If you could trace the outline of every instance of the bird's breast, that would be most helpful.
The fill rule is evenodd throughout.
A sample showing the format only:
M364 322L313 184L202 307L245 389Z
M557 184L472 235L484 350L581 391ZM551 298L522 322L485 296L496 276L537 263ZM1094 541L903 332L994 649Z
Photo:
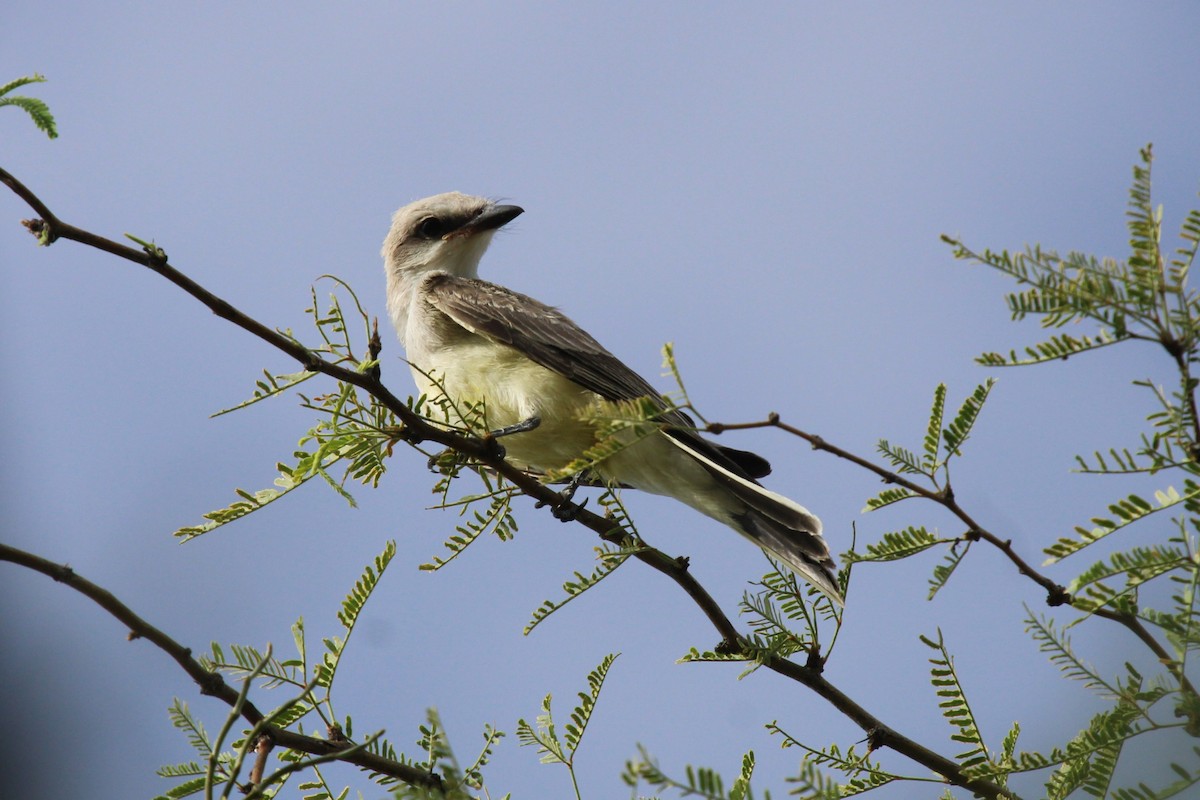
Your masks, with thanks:
M521 465L545 471L566 465L594 443L596 434L595 416L601 411L602 398L565 377L534 362L515 349L469 333L448 347L436 348L421 354L410 353L414 377L420 391L427 397L426 415L451 425L466 426L477 434L522 422L536 416L541 420L536 430L504 437L503 443L510 459Z

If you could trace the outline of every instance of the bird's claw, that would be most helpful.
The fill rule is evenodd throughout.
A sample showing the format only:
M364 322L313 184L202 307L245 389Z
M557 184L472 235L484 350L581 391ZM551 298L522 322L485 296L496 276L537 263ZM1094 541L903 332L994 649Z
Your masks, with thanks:
M552 515L561 522L571 522L577 519L580 513L586 507L589 498L585 498L582 503L576 504L567 500L560 505L552 508L551 511Z
M588 498L577 504L572 501L582 479L582 473L575 476L564 489L557 493L558 503L553 505L551 509L552 515L561 522L571 522L578 518L579 513L587 506ZM539 501L534 506L539 507L552 504L548 501Z

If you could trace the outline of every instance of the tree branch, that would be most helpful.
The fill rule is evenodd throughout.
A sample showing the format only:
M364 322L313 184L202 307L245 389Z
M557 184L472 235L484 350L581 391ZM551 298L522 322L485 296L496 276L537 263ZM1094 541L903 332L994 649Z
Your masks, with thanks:
M810 443L814 449L827 452L857 465L879 476L884 482L902 487L921 497L943 506L967 526L967 536L985 541L1002 552L1017 568L1021 575L1025 575L1047 591L1047 606L1075 605L1075 601L1066 588L1035 569L1016 552L1009 539L1003 539L983 527L959 505L948 483L941 490L932 490L905 478L898 474L830 443L820 436L806 432L783 422L777 413L771 411L765 420L746 423L711 423L705 428L710 433L719 434L725 431L773 427L785 431ZM1196 691L1179 665L1136 615L1104 607L1089 611L1094 615L1119 623L1136 635L1180 682L1182 688L1195 696Z
M77 574L69 566L61 565L22 550L0 543L0 560L20 565L45 575L83 594L112 615L129 629L129 640L146 639L168 655L185 671L200 688L201 694L216 697L232 708L239 702L239 692L229 685L219 673L206 669L191 656L191 651L135 613L108 591ZM341 758L351 764L413 784L432 788L441 786L441 776L366 752L356 752ZM271 725L265 729L276 745L318 756L339 753L346 749L346 744L317 739ZM241 716L252 726L264 721L264 714L248 699L242 703Z
M61 221L28 189L7 171L0 168L0 181L9 186L43 218L27 225L47 244L61 238L77 241L147 267L183 289L220 316L269 343L297 360L305 369L324 374L372 394L403 422L409 439L434 441L457 451L499 473L527 495L598 534L605 541L620 544L626 536L619 523L590 512L506 461L494 440L467 436L429 424L387 389L378 378L378 370L359 372L325 361L315 352L244 314L171 266L161 250L146 251L130 248ZM885 725L822 677L819 671L781 658L773 658L764 665L769 669L808 687L861 727L876 746L886 746L983 797L1017 798L1010 790L991 781L969 778L955 762L939 755ZM652 547L634 553L635 558L673 580L700 608L726 644L736 645L744 638L709 593L688 571L686 560L671 557ZM277 743L302 750L288 741L297 734L279 730ZM331 744L322 754L337 748Z

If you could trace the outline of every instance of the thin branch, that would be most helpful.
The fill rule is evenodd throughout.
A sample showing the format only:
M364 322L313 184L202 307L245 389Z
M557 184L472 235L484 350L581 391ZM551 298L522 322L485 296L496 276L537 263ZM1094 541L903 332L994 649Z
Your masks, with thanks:
M710 423L704 430L717 435L725 431L765 428L777 428L807 441L817 450L827 452L857 465L877 475L886 483L898 485L921 497L943 506L967 526L966 537L985 541L1002 552L1021 572L1047 591L1047 606L1074 605L1074 598L1065 588L1033 567L1014 550L1010 539L1003 539L983 527L959 505L949 484L939 490L932 490L913 482L894 472L828 442L821 436L809 433L783 422L777 413L771 411L765 420L745 423ZM1162 645L1134 614L1102 607L1091 611L1093 615L1122 624L1142 641L1180 682L1182 688L1194 695L1196 691L1177 663Z
M95 602L129 629L129 640L146 639L173 658L200 688L201 694L217 697L232 708L239 702L239 692L229 685L219 673L207 670L191 656L191 651L135 613L108 591L80 576L70 568L13 547L0 543L0 561L9 561L43 574L79 592ZM442 784L438 775L367 752L357 752L343 758L347 762L371 771L394 777L410 784L437 788ZM277 745L318 756L340 753L345 749L344 744L309 737L271 725L265 731ZM250 700L246 699L241 707L241 716L252 725L258 725L265 717Z
M48 243L61 238L77 241L147 267L183 289L221 317L259 337L297 360L307 370L320 372L372 394L404 423L403 438L414 443L427 439L452 448L504 476L527 495L597 533L603 540L620 545L626 535L619 523L589 511L505 460L503 448L492 438L475 438L439 428L423 420L379 381L377 369L365 374L326 362L318 354L239 311L168 264L165 253L156 248L151 251L130 248L68 224L56 218L40 200L10 174L0 168L0 179L42 216L41 225L26 224ZM958 765L888 727L823 678L818 670L780 658L772 658L764 666L808 687L861 727L876 746L887 746L981 796L1015 798L1015 793L991 781L968 778ZM726 643L735 646L744 638L705 588L688 571L686 558L673 558L654 548L636 551L634 557L673 580L695 602ZM272 732L280 745L324 755L337 747L281 730ZM321 751L307 750L289 743L290 736L323 744L327 749ZM236 691L223 687L236 698ZM420 773L428 784L430 776Z

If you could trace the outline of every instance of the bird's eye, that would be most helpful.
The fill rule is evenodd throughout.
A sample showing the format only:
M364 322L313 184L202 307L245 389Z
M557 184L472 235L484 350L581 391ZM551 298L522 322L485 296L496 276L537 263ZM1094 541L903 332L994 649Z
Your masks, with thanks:
M417 226L416 231L419 236L425 239L431 240L441 238L445 230L443 222L438 217L428 217L420 222Z

